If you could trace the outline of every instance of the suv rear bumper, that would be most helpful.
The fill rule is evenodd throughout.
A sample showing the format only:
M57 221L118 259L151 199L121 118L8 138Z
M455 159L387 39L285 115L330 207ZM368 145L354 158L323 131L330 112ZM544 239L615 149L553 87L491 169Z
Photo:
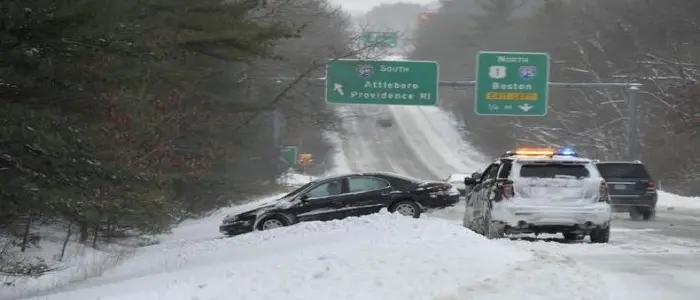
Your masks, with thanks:
M656 193L649 193L641 196L635 195L628 196L626 195L611 195L611 204L613 211L618 212L624 212L629 211L630 208L650 208L652 209L656 207L658 197Z
M513 203L494 203L492 210L492 222L502 226L506 233L543 233L576 232L586 233L596 228L603 228L608 227L612 219L612 210L609 204L604 202L600 202L581 206L535 206L517 205Z

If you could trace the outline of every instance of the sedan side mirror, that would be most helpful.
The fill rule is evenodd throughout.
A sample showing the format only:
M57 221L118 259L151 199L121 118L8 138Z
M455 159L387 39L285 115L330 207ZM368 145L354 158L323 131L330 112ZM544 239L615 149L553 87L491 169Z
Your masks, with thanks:
M309 198L309 196L305 194L306 195L302 195L300 198L301 202L307 202Z
M464 184L467 186L472 186L477 184L478 183L476 179L471 177L466 177L464 180Z

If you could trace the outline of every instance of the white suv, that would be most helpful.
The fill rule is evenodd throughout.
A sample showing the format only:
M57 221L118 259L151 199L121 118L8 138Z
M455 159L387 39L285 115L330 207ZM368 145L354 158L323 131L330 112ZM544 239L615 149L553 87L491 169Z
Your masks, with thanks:
M465 185L474 187L466 202L466 209L463 221L465 227L491 238L501 237L507 234L530 233L538 234L547 233L563 233L565 239L574 240L581 239L589 235L592 243L607 243L609 239L612 214L607 184L598 172L592 160L575 156L575 152L569 149L556 151L551 149L522 149L508 153L488 166L480 178L465 178Z

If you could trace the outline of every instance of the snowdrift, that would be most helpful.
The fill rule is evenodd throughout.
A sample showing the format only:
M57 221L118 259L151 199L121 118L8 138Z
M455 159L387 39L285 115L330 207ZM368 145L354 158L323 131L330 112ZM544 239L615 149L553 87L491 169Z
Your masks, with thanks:
M505 299L501 297L536 293L537 299L596 299L606 289L597 283L597 276L580 268L572 261L543 252L518 247L509 240L491 241L445 220L428 218L412 219L384 212L376 215L329 222L314 222L226 239L213 239L187 242L181 240L148 247L113 270L107 271L102 277L91 279L70 290L39 299L111 299L187 299L336 299L389 300L398 299Z
M663 208L671 209L678 208L682 208L695 209L700 210L700 197L686 197L662 191L658 191L658 201L657 206Z

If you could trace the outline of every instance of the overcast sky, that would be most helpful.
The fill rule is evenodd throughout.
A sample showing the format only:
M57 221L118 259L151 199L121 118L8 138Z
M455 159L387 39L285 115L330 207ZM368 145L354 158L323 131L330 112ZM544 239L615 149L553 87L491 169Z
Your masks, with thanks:
M375 6L383 3L387 4L399 2L415 3L422 4L427 4L432 3L437 1L435 0L409 0L405 1L397 0L330 0L332 3L341 5L345 10L354 14L367 12Z

